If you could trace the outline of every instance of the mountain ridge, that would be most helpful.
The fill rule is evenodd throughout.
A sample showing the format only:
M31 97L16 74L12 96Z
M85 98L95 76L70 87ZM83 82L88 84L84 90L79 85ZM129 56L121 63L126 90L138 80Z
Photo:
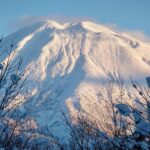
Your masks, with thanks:
M98 95L103 93L102 89L105 88L106 83L111 80L116 80L122 77L127 85L130 83L130 77L131 75L134 79L143 83L145 78L150 75L150 45L123 34L119 34L104 26L89 22L71 23L66 23L62 25L53 21L48 21L40 23L42 22L18 31L5 38L2 43L2 50L11 43L14 43L12 54L14 61L18 56L23 56L23 67L24 69L31 65L31 73L25 75L29 81L28 90L31 102L29 106L24 106L26 110L30 110L29 112L32 117L36 119L38 123L42 126L47 123L52 126L59 126L60 128L59 133L62 129L61 114L61 110L74 114L77 110L77 106L80 106L83 110L87 112L89 111L88 104L91 104L98 100Z

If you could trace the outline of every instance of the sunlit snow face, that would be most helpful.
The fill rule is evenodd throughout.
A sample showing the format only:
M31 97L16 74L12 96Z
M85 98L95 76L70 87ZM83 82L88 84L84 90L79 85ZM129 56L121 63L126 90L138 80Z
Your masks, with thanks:
M79 107L75 106L79 106L88 113L92 112L88 106L91 105L99 99L99 95L103 96L106 93L104 89L108 81L112 80L116 80L121 77L123 77L125 84L129 86L131 76L136 80L141 81L148 77L150 66L144 60L148 61L150 57L150 46L140 41L129 36L123 35L111 30L104 26L89 22L71 23L65 24L65 25L50 21L46 21L21 30L3 40L7 46L13 38L15 42L13 49L14 60L19 56L23 56L23 68L27 68L31 66L31 72L26 74L27 79L30 86L27 91L28 94L31 98L33 104L27 106L36 106L35 109L31 109L29 113L36 118L39 123L46 122L46 115L55 119L49 119L49 124L53 124L58 123L61 127L59 120L61 113L58 113L60 109L64 110L67 109L66 103L69 103L68 107L73 113L76 112ZM119 113L125 116L129 116L131 112L130 108L124 105L117 108ZM19 80L19 76L16 74L12 74L11 80L14 84Z

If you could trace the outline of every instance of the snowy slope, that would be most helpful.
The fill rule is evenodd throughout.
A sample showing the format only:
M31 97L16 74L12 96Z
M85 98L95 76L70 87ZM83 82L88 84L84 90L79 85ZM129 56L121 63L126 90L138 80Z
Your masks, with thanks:
M44 21L23 29L5 38L2 44L2 49L4 48L13 42L15 45L13 52L15 60L18 56L23 56L24 62L23 67L25 68L31 65L31 74L26 75L29 81L28 88L28 92L30 95L30 105L24 106L28 111L38 122L43 127L46 123L52 126L59 126L61 132L61 111L67 111L67 107L73 114L77 108L78 109L80 103L81 107L86 110L88 104L94 103L94 101L98 99L98 95L102 88L108 80L122 77L126 83L130 82L130 75L136 80L141 81L146 77L150 75L150 45L123 34L118 34L104 26L90 22L71 23L61 24L51 21Z

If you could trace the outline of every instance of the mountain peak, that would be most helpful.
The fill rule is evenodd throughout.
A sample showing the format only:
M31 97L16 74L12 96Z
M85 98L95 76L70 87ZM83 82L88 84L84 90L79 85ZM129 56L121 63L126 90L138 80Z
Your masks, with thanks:
M55 21L51 20L45 20L47 21L43 21L43 24L48 27L50 28L63 29L64 29L64 26L61 24Z
M121 34L118 34L106 27L92 22L86 21L75 23L70 23L60 24L54 21L48 20L23 29L17 32L3 40L2 45L3 49L15 40L15 45L13 51L12 50L14 59L18 58L19 56L23 56L23 64L22 68L26 68L31 65L31 74L26 74L26 76L29 81L29 87L28 92L33 98L32 104L28 105L29 112L41 125L46 124L47 119L50 125L54 124L61 127L61 112L63 109L66 113L66 108L69 108L69 111L76 112L75 104L81 104L81 108L89 113L88 110L89 102L91 103L97 100L97 95L104 94L103 90L106 82L113 79L117 79L123 77L125 83L130 82L130 76L139 81L144 79L147 76L149 76L150 64L150 45L143 43ZM47 118L46 113L49 117L49 121Z
M113 31L104 25L99 24L89 21L85 21L81 22L82 26L87 29L93 32L98 32L111 33L115 33Z
M90 21L86 21L71 23L65 22L67 23L59 23L55 21L51 20L45 20L47 21L43 21L42 23L44 26L45 27L55 29L59 29L64 30L69 28L73 28L74 30L74 28L88 30L92 32L96 32L109 33L115 33L112 30L107 27L103 25L98 24Z

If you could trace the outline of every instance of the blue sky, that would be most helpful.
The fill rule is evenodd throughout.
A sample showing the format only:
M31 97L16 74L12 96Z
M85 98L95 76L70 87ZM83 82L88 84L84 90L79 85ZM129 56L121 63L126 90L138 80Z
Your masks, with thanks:
M123 29L128 30L138 30L142 31L148 35L150 35L150 0L0 0L0 34L7 34L11 32L16 30L19 26L28 24L32 20L44 17L48 17L52 19L61 20L69 21L76 20L94 20L94 21L106 24L114 24Z

